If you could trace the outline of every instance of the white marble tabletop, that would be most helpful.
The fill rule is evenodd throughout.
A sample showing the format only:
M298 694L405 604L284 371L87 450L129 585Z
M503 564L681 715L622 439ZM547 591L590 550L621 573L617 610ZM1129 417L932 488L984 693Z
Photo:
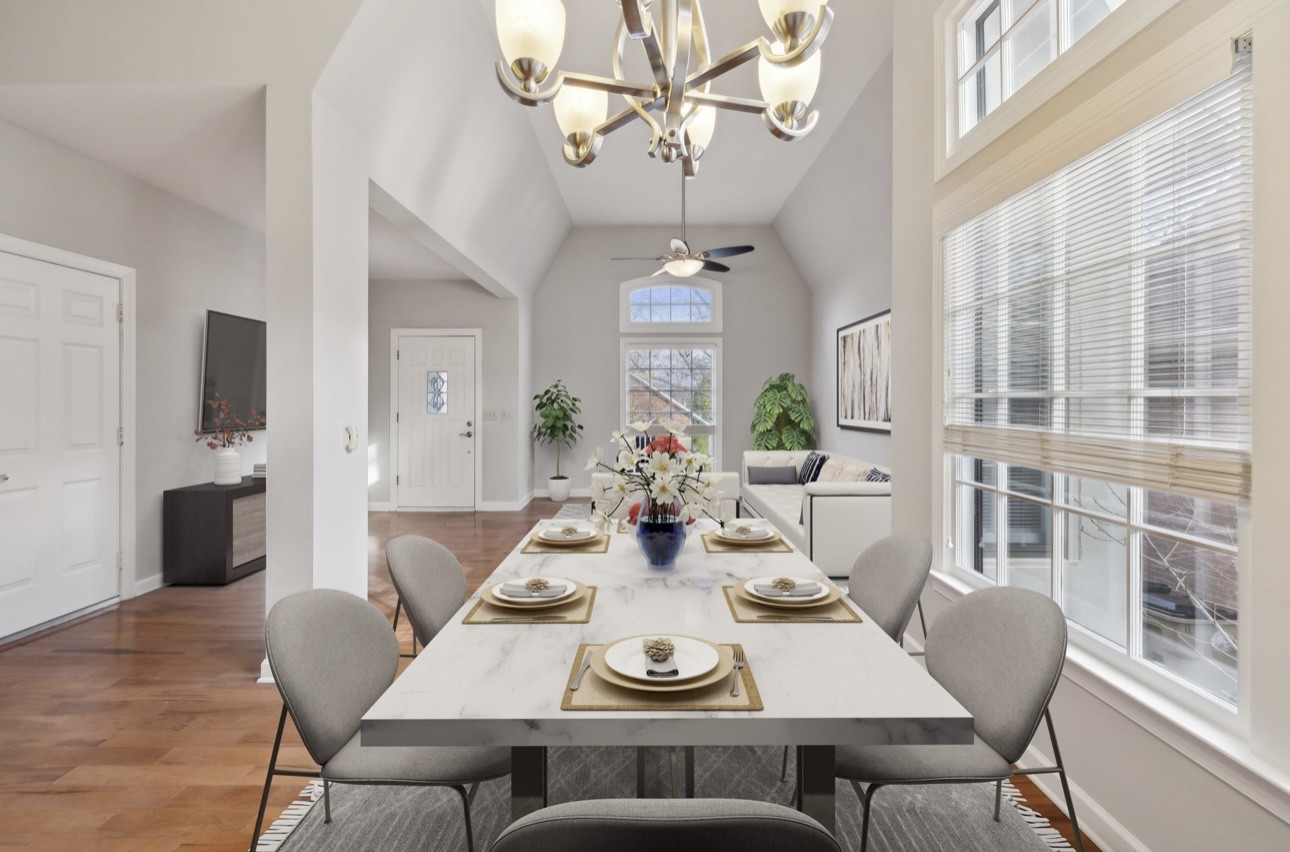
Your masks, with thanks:
M463 625L460 618L476 602L476 594L370 709L361 722L363 745L442 745L554 746L559 745L821 745L899 743L971 743L972 717L905 652L867 618L860 623L735 623L721 586L760 576L826 577L800 553L706 553L699 534L713 523L696 524L673 571L653 572L639 552L633 534L612 534L607 554L566 553L520 554L518 545L491 576L489 583L530 576L568 577L599 588L588 624ZM606 643L622 637L650 633L690 635L718 643L742 643L765 707L760 711L564 711L560 706L579 643Z

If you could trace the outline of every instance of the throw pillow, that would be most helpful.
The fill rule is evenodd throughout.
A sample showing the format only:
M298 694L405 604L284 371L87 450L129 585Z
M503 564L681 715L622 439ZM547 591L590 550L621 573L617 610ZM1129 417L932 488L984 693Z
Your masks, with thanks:
M869 469L862 464L852 460L838 457L830 457L825 463L815 481L820 482L857 482L864 481Z
M891 475L882 471L875 467L871 469L865 479L865 481L872 482L891 482Z
M804 485L815 481L818 477L821 469L828 456L814 451L811 451L803 462L800 471L798 478L798 483Z
M798 484L798 474L796 469L791 466L784 466L748 467L748 484Z

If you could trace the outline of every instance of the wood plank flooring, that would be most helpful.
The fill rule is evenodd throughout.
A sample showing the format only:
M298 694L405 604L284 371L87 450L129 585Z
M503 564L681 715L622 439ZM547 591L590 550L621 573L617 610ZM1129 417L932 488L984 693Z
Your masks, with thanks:
M0 849L155 852L247 849L281 701L274 687L255 683L263 656L264 574L259 573L226 587L168 587L126 602L110 611L0 649ZM369 587L371 600L392 618L396 598L385 568L384 542L408 532L431 536L455 552L467 570L469 590L476 589L535 520L555 514L556 505L539 499L518 513L374 513L369 516ZM1069 822L1028 781L1017 781L1029 803L1069 834ZM304 786L301 779L276 779L267 812L271 820ZM281 766L313 766L289 725ZM403 650L409 650L412 637L404 619L399 630Z

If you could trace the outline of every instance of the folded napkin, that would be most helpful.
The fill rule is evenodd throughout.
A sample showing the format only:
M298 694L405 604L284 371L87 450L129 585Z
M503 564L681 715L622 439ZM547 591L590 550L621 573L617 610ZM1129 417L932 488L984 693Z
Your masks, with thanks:
M770 584L754 584L754 589L758 594L771 597L801 597L817 595L821 590L821 584L814 582L800 583L790 591L783 591Z
M552 583L546 588L536 592L529 590L526 585L526 581L512 581L504 583L501 587L502 593L508 596L518 597L552 598L562 594L567 590L567 585L563 583Z

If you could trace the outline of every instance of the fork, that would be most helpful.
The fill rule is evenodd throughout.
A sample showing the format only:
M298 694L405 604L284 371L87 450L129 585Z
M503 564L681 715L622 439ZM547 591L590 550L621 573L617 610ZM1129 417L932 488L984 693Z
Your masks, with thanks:
M741 648L734 648L734 674L733 683L729 695L732 697L740 697L741 673L745 665L745 658L744 653Z

